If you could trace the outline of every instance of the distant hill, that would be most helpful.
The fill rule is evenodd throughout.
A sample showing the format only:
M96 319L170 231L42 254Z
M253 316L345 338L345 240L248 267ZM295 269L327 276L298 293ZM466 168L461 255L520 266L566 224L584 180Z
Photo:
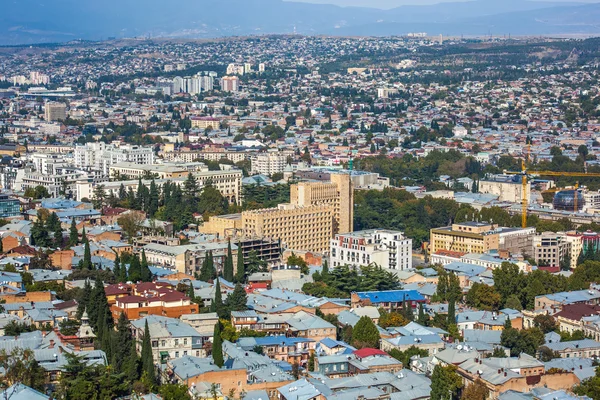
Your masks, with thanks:
M0 45L69 41L75 39L100 40L110 37L158 37L203 38L274 33L324 34L339 35L398 35L410 32L427 32L432 35L484 35L489 33L521 35L536 34L589 34L600 33L600 4L582 4L519 0L484 0L417 6L403 6L388 10L269 0L180 0L176 2L161 0L115 0L93 1L71 0L7 0L0 15Z

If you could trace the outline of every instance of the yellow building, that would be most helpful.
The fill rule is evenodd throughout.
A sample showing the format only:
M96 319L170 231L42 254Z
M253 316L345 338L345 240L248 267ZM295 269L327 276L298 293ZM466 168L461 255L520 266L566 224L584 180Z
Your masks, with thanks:
M333 233L333 207L328 205L310 205L305 207L289 204L281 204L276 208L247 211L242 213L242 227L245 235L277 239L281 240L286 247L291 249L318 252L327 252L329 248L329 242Z
M290 204L304 207L315 205L330 205L333 209L333 234L348 233L353 231L353 189L350 174L331 174L330 178L330 182L301 182L290 187Z
M450 227L436 228L430 230L430 253L433 254L440 250L446 250L467 253L475 253L482 254L492 250L497 250L499 247L499 233L494 229L493 224L477 222L466 222L464 223L454 224Z
M242 229L242 214L238 213L239 214L233 214L217 216L211 216L209 220L205 222L199 229L201 233L218 235L217 236L222 238L231 236L238 230Z

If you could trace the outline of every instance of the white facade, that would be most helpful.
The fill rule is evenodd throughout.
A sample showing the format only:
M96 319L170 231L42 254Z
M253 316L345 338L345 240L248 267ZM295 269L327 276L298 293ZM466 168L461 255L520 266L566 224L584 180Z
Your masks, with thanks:
M282 152L269 152L258 154L251 159L251 166L253 174L262 174L270 176L276 173L283 173L284 170L287 164L287 155Z
M389 230L381 230L373 229L344 234L338 234L331 240L330 251L331 265L334 267L346 265L357 267L374 263L384 268L402 270L412 269L412 239L406 238L402 232Z
M152 147L139 146L135 145L123 145L119 146L98 142L96 143L88 143L83 146L78 146L75 148L74 157L75 166L81 168L92 169L100 171L104 175L108 176L110 167L115 164L123 162L127 162L135 164L152 165L154 162L154 152Z

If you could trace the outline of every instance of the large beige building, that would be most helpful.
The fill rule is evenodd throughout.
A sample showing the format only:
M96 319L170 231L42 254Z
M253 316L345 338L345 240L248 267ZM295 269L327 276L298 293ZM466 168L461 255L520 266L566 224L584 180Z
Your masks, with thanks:
M235 163L243 161L248 157L248 153L244 152L214 151L170 151L162 153L164 161L175 161L187 163L199 160L219 161L222 159L227 159Z
M567 235L563 233L545 232L533 238L534 259L539 266L559 267L562 261L565 257L569 257L568 260L570 266L572 261L570 255L571 241L567 240Z
M353 231L353 188L349 174L339 173L341 174L331 174L330 178L330 182L302 182L291 186L290 199L290 203L298 206L323 205L330 205L333 209L333 234L344 233L348 233Z
M521 203L523 196L523 188L520 176L498 175L494 175L489 179L479 181L479 193L491 194L499 196L499 201L503 201L515 203ZM529 182L526 187L527 198L531 199L530 192L531 187Z
M291 186L290 204L281 204L275 208L246 211L240 214L227 215L212 217L201 228L201 232L215 234L224 237L240 232L245 236L273 239L281 241L285 248L297 250L325 253L329 251L330 241L334 234L353 232L353 188L348 174L332 174L330 182L302 182Z
M67 115L66 111L67 109L66 104L59 102L49 102L45 104L45 121L52 121L65 120Z
M303 250L323 253L329 251L329 243L333 233L333 207L329 205L316 205L300 206L289 204L281 204L276 208L247 211L242 213L242 227L245 235L277 239L281 240L285 247L296 250Z
M497 250L499 247L499 232L495 230L492 224L477 222L464 222L447 227L430 229L430 253L433 254L440 250L446 250L467 253L485 253L491 250Z

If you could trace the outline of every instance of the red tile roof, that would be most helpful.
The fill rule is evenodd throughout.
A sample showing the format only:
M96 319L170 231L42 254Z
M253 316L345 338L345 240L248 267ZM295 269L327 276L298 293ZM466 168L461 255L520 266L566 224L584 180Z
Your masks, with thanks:
M387 353L379 349L371 348L362 348L364 349L355 350L353 353L359 358L363 358L376 355L387 355Z

